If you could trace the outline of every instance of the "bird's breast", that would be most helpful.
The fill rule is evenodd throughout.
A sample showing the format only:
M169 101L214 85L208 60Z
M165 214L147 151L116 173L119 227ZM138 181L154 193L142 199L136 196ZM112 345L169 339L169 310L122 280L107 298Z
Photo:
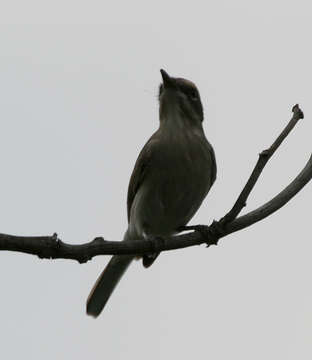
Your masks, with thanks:
M206 146L207 140L199 137L190 137L186 138L172 137L167 141L163 141L154 155L149 165L149 170L141 186L136 195L131 211L130 224L132 220L138 232L142 232L156 234L169 234L174 232L178 227L186 224L196 212L209 190L211 185L211 157L209 153L209 147Z

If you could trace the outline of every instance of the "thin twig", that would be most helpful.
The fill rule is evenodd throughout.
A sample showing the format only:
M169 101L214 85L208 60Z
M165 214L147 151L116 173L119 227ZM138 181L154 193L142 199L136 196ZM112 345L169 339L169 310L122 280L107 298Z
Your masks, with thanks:
M263 205L252 211L236 219L232 222L226 225L225 229L225 233L228 234L240 230L257 222L265 218L281 208L287 203L311 180L312 176L312 154L308 161L303 169L299 174L288 186L272 199Z
M304 118L304 115L297 103L292 109L293 115L291 119L287 125L271 146L267 149L263 151L259 154L259 158L252 173L249 178L245 186L231 210L220 220L221 225L226 225L235 219L246 205L247 199L255 185L269 159L270 159L281 144L295 126L299 120Z

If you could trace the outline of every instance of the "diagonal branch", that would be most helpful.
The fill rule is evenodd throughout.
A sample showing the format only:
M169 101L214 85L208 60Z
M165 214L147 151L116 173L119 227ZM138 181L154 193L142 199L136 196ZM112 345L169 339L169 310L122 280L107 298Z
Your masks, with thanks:
M225 230L226 234L228 234L240 230L257 222L265 218L281 208L289 201L311 180L312 176L312 154L308 161L303 169L293 181L283 190L272 199L263 205L252 211L236 219L232 222L226 225Z
M36 255L41 258L54 259L60 258L76 260L83 263L98 255L141 255L147 253L178 249L206 243L211 244L216 243L219 239L249 226L263 219L279 209L283 206L303 188L312 179L312 155L303 169L299 174L288 186L272 199L260 207L242 216L236 218L243 207L248 197L268 160L273 154L298 121L304 115L296 104L293 109L293 116L288 125L268 150L264 150L265 155L260 157L257 164L241 194L230 212L218 222L213 222L205 236L197 231L172 237L167 237L153 241L147 240L139 240L128 242L107 241L102 238L97 238L88 243L77 245L73 245L67 244L58 239L56 233L52 236L32 237L24 237L2 234L0 234L0 250L5 250L21 252ZM217 227L218 231L214 231Z
M245 186L231 210L219 221L224 225L227 224L235 219L241 211L246 205L247 199L255 185L262 172L262 171L269 160L284 140L295 126L299 120L304 118L303 112L302 112L297 103L292 109L293 115L290 121L272 145L267 149L263 151L259 154L259 158L254 169L247 182Z

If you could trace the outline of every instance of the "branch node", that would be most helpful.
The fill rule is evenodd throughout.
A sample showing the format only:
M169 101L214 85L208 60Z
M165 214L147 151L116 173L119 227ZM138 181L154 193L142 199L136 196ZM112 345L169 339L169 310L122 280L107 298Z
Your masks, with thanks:
M77 261L80 263L78 264L81 264L85 263L92 259L92 256L90 256L84 255L86 256L82 256L78 258L77 257Z
M212 223L209 227L209 229L211 236L211 238L207 244L207 248L208 247L211 245L217 245L220 238L224 236L225 232L224 233L224 229L221 223L215 220L214 219ZM246 205L245 203L244 207Z
M93 238L95 239L91 241L91 245L95 245L95 246L104 244L105 243L105 239L102 237L95 237L97 238Z
M259 157L269 157L270 155L270 150L268 149L266 149L262 151L259 155Z

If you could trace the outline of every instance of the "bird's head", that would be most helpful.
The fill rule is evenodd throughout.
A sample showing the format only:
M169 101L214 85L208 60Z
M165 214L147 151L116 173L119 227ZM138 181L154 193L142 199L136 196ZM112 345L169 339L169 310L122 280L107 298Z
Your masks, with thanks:
M159 111L160 115L160 121L165 120L165 119L170 121L170 118L177 114L194 126L201 125L203 118L203 109L199 92L194 83L186 79L170 77L165 70L161 69L160 71L162 76L163 81L159 87L159 101L160 107Z

